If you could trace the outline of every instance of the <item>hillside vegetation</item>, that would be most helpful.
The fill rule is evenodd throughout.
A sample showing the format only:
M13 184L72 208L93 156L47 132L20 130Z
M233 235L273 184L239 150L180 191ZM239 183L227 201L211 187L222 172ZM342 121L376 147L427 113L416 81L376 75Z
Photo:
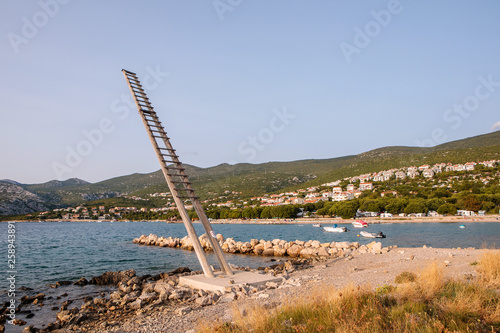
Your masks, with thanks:
M202 200L219 195L225 191L241 192L241 197L249 197L312 186L365 173L407 166L443 162L460 163L483 160L500 159L500 130L496 132L456 141L429 148L395 146L376 149L361 154L328 159L295 161L289 162L271 162L259 164L240 163L235 165L223 164L208 168L202 168L186 165L186 171ZM121 195L142 196L158 192L169 192L161 171L148 174L135 174L118 177L92 184L78 179L71 179L63 182L55 181L35 185L21 184L10 181L0 181L4 189L0 196L0 215L14 214L10 208L13 202L22 203L26 207L30 207L29 198L31 194L37 198L37 205L52 208L74 205L89 201L113 198ZM20 186L25 192L22 198L8 193L16 193L20 191L7 191L14 186Z

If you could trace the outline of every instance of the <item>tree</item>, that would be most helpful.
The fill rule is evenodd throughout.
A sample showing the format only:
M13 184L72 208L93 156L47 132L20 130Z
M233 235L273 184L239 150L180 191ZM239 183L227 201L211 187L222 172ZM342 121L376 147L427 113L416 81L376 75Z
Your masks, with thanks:
M258 217L257 213L253 207L246 207L242 212L241 216L244 218L249 218L251 219L256 218Z
M396 214L403 213L408 203L408 200L403 198L396 198L392 200L385 207L386 211L392 214Z
M268 219L274 217L271 214L271 210L269 206L265 206L267 207L264 207L260 215L260 218L263 219Z
M456 207L452 204L448 203L445 203L438 207L437 212L438 214L447 215L455 215L457 211Z
M360 205L358 201L357 200L353 200L349 201L342 201L337 209L337 215L341 216L343 219L347 219L355 217L357 211Z
M475 211L476 213L479 209L480 211L481 204L476 198L474 195L468 195L462 202L463 208L466 210Z
M362 211L376 212L380 212L382 207L379 201L377 200L367 200L363 202L359 209Z
M410 199L409 202L404 211L406 214L417 213L427 213L428 209L426 206L425 201L424 199L419 198L417 199Z

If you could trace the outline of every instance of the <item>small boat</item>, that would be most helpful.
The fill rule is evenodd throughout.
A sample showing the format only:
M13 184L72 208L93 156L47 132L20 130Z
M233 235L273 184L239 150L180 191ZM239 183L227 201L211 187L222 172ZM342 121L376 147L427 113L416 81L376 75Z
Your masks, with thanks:
M314 224L311 226L316 227L322 227L322 226L319 222L318 224Z
M464 229L467 227L464 225L460 225L459 228Z
M323 230L326 232L333 232L340 233L350 231L345 227L338 227L337 224L335 224L331 227L323 227Z
M366 232L364 231L360 231L360 235L363 237L368 238L386 238L386 235L381 232L377 233Z
M361 228L368 227L368 223L362 220L357 220L354 222L352 222L352 225L356 228Z

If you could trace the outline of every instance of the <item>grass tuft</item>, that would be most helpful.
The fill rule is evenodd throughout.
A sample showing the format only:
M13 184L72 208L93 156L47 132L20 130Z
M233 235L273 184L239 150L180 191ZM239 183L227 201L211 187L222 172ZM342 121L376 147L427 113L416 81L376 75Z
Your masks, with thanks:
M417 276L416 275L415 273L404 271L395 277L395 283L399 284L408 283L416 281Z
M491 250L484 253L481 257L477 269L480 274L482 282L487 285L498 288L500 287L500 251Z

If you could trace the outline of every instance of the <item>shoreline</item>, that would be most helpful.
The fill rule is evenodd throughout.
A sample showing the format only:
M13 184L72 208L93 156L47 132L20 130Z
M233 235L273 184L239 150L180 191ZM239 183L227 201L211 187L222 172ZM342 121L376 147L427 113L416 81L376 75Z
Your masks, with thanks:
M442 267L445 278L464 280L477 275L475 264L486 250L482 249L439 248L423 247L419 248L396 248L382 254L356 254L307 263L303 268L293 265L288 267L284 260L275 262L285 268L275 271L274 276L281 277L283 282L252 290L234 288L217 296L193 290L187 294L194 296L167 300L160 302L162 296L151 294L151 290L156 289L155 284L169 278L164 276L159 280L143 280L138 294L151 297L151 301L144 300L142 305L132 307L136 302L128 302L123 311L119 310L118 301L127 298L130 292L120 291L123 287L115 286L103 287L108 289L105 294L95 293L84 301L82 296L76 298L74 304L68 295L53 303L46 299L44 306L46 313L55 319L56 313L47 309L61 302L68 304L67 310L75 307L81 309L75 312L75 318L86 313L88 317L79 324L60 327L66 329L96 332L163 332L182 333L198 329L215 318L228 322L234 320L239 314L249 312L254 305L271 309L278 309L293 299L318 290L333 289L338 290L351 284L359 286L368 286L372 289L384 285L395 285L394 278L403 271L418 272L431 263L436 262ZM37 311L38 305L32 304L24 307L33 311L41 321L37 325L48 327L48 322L39 317L42 313ZM56 316L61 319L67 316L66 323L72 315L70 311L61 311ZM60 293L67 293L72 289L63 286L52 291ZM171 283L174 288L167 287L173 291L179 290L187 293L187 289ZM93 307L104 309L101 315L87 310ZM25 326L16 326L15 331L22 331L29 323ZM271 271L265 273L273 275Z
M500 215L496 215L478 216L474 217L454 216L432 217L398 217L386 218L374 217L358 218L370 224L414 223L451 223L496 222L500 222ZM237 219L215 220L209 222L212 224L245 224L268 225L316 224L320 223L329 224L350 224L357 219L311 218L300 218L298 219ZM129 223L143 222L154 223L159 222L171 224L183 224L181 220L176 221L154 220L130 220L122 221L102 220L102 221L83 219L74 220L60 219L50 219L42 221L36 220L18 220L0 221L3 223L13 222L17 223L30 222L37 222L39 223L50 222L95 223ZM192 223L202 223L196 220Z

